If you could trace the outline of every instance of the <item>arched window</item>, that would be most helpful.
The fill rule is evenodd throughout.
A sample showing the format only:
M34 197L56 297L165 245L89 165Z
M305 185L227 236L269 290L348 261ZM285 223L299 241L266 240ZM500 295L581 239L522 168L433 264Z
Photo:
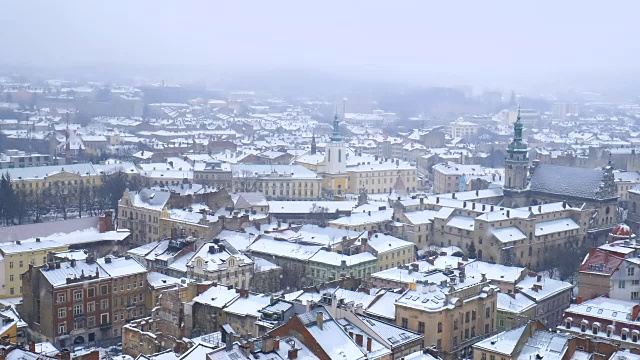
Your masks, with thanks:
M477 250L477 258L478 260L482 260L482 250Z

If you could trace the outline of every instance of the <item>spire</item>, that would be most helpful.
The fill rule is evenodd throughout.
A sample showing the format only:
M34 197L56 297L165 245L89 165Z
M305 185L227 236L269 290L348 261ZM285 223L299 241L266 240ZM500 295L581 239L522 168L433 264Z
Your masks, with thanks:
M311 154L314 155L315 155L317 151L317 147L315 137L315 132L312 133L311 146Z
M331 137L331 141L336 142L341 142L342 140L342 138L339 131L339 125L338 114L336 113L334 117L333 126L333 133Z
M518 106L517 114L517 118L513 126L514 130L514 136L512 141L509 145L508 150L526 150L527 146L523 141L523 135L522 137L523 129L523 124L521 120L521 113L520 106Z

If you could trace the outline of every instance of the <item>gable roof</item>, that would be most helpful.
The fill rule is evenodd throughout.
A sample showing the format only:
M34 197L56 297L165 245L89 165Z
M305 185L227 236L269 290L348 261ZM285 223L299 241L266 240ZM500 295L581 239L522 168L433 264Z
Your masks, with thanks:
M541 164L535 170L531 179L529 188L533 191L537 192L574 197L593 199L598 198L598 193L604 178L605 172L601 169L591 169L563 166L545 164Z

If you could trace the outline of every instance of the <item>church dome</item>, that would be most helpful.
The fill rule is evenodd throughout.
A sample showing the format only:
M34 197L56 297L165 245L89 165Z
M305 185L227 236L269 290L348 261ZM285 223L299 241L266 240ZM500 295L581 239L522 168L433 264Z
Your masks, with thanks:
M611 231L610 236L621 239L633 238L635 236L632 232L630 227L627 225L623 223L621 223L614 227L615 228Z

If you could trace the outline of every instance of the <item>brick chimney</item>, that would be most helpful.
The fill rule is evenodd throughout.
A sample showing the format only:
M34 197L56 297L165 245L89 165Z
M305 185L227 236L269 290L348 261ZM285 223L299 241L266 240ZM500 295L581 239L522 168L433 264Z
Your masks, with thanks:
M367 351L367 352L371 352L372 350L372 339L371 337L367 337L366 347Z
M115 230L115 228L113 222L113 215L112 211L108 210L104 212L104 214L99 217L99 232L102 233Z
M274 338L273 347L274 351L278 351L280 348L280 339L278 336Z
M70 350L66 349L62 349L59 354L60 358L60 360L71 360L71 354Z
M357 345L361 347L363 346L363 335L361 334L356 334L356 338L355 340Z
M288 350L288 354L287 358L290 360L297 359L298 355L298 349L296 348L292 348Z

